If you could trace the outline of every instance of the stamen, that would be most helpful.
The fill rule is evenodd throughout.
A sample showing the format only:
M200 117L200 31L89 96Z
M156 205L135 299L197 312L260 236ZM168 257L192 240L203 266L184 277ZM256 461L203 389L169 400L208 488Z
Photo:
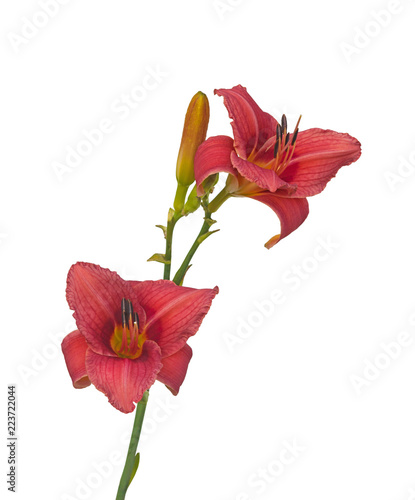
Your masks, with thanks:
M297 138L298 132L298 130L299 132L298 127L294 132L291 143L291 144L293 147Z
M281 142L282 138L282 130L281 125L278 124L277 127L276 132L276 136L278 141Z
M139 320L138 315L135 311L134 314L134 323L133 328L131 331L131 341L129 347L129 352L133 357L137 352L138 348L139 332Z
M298 133L299 129L299 124L302 117L302 115L300 115L295 128L292 141L292 146L294 145L297 138Z
M140 330L140 322L138 313L134 311L134 310L131 300L122 297L121 304L121 326L119 323L115 325L113 334L110 340L111 346L116 354L123 358L137 359L141 354L143 344L146 339L145 332Z
M281 125L283 133L286 133L287 129L287 119L285 114L283 114L282 117L281 121Z
M128 320L128 325L131 333L133 330L133 313L134 313L131 301L128 301L130 306Z
M119 352L122 353L126 352L128 348L128 336L127 332L128 314L127 310L129 309L128 299L123 298L121 302L122 316L122 325L123 329L122 336L122 341L121 346Z
M128 315L127 310L128 304L127 299L123 298L121 302L122 316L122 323L123 327L125 327L128 321Z
M276 140L274 148L274 159L277 155L278 150L279 146L281 133L281 128L279 124L277 124L276 131Z
M274 148L274 158L277 158L279 150L280 144L282 140L283 135L281 125L277 123L276 130L276 140Z
M278 139L276 139L276 142L274 148L274 154L273 152L274 159L277 155L279 143Z
M292 136L287 130L287 119L285 114L283 114L281 120L281 125L277 125L276 130L276 141L274 147L274 161L273 170L279 175L285 170L292 158L294 151L299 129L299 125L301 118L301 114L298 120Z

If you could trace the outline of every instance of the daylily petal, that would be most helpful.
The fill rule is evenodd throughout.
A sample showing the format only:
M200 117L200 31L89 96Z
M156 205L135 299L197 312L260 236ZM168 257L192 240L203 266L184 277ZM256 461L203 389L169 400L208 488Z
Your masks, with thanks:
M272 193L265 192L248 196L251 198L259 201L270 207L276 214L279 217L281 225L281 233L271 238L265 245L268 249L275 245L279 241L288 235L300 226L307 217L309 212L308 203L305 198L286 198L280 197Z
M209 310L212 300L219 291L217 287L213 289L196 289L179 286L170 281L164 280L156 281L130 282L140 302L146 311L147 319L145 330L147 339L155 341L160 347L163 358L173 355L183 347L190 336L194 335L198 330L203 319Z
M85 337L89 345L96 353L111 356L116 356L111 347L110 340L115 324L121 322L121 301L123 297L132 301L135 310L139 316L140 324L145 325L145 313L136 299L131 286L116 273L93 264L79 262L72 266L68 274L67 285L67 300L70 308L74 310L74 315L78 328Z
M233 167L230 158L231 153L234 149L233 144L233 139L227 136L215 136L208 139L198 148L194 162L194 172L197 185L197 193L200 197L205 193L201 185L204 180L209 176L221 172L229 173L235 176L238 174Z
M269 169L263 168L253 163L238 157L235 152L232 152L231 159L233 165L241 175L243 177L256 184L261 188L274 193L277 189L284 188L290 188L286 181L280 178L273 170ZM292 186L292 190L295 190L295 186Z
M88 348L85 338L78 330L76 330L65 336L62 342L62 349L68 371L72 380L73 386L78 389L85 388L91 384L87 374L85 363L86 352Z
M104 356L97 354L90 349L87 350L86 357L86 367L89 378L96 388L102 392L107 396L110 403L116 408L124 413L131 413L135 408L134 403L137 403L142 397L145 391L153 385L162 366L160 350L156 343L151 341L146 341L143 346L143 350L140 357L136 359L123 358Z
M265 141L261 148L255 151L249 158L250 161L256 164L264 166L264 165L268 165L275 162L274 150L275 142L275 136L272 137Z
M230 89L221 89L215 90L215 94L224 97L224 103L233 122L231 124L234 132L235 140L235 148L239 156L246 159L253 149L259 149L264 144L266 140L275 135L277 122L272 116L262 110L256 103L248 93L245 87L238 85Z
M175 395L177 395L186 375L189 363L193 353L191 348L187 343L178 351L172 355L162 359L163 366L157 376L157 380L165 384L170 391Z
M299 132L293 156L288 167L281 175L288 183L298 185L297 190L293 196L296 197L306 197L318 194L323 190L331 178L333 178L341 167L348 165L357 160L361 154L361 145L355 138L345 133L338 133L331 130L324 130L316 128Z

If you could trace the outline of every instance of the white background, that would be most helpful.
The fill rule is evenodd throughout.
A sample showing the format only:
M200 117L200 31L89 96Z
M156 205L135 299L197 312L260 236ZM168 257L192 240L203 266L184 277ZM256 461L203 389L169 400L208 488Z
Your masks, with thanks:
M301 112L301 128L320 127L349 133L361 140L363 153L359 162L343 168L322 194L310 200L310 216L297 231L268 252L262 245L278 231L278 220L269 208L249 199L232 199L215 215L221 231L203 244L188 275L187 286L221 288L199 332L190 342L195 353L179 397L175 398L158 382L152 389L142 444L142 463L127 498L154 499L167 498L233 500L273 499L400 500L415 498L415 358L414 245L415 173L413 31L414 3L408 0L235 1L69 1L56 4L48 18L38 1L1 2L1 173L0 222L2 398L6 403L8 383L18 385L18 494L20 499L114 499L134 417L117 412L96 389L73 390L57 341L74 326L65 298L65 278L70 265L81 259L114 269L127 279L160 279L163 266L145 261L155 252L163 252L164 239L154 224L164 224L175 191L175 164L186 108L195 91L202 90L211 98L210 135L231 133L228 114L213 89L243 84L262 108L279 117L285 111L291 130ZM84 139L83 132L98 127L102 118L112 122L112 131L73 169L59 178L53 167ZM173 264L176 269L201 224L201 213L177 225ZM162 73L129 112L120 112L118 100L149 80L149 71ZM266 316L258 311L277 289L286 299ZM6 423L3 418L2 496L6 490ZM391 359L383 348L404 337L407 344ZM332 241L330 254L318 250L321 241ZM294 442L299 450L295 458L283 449ZM300 266L303 277L293 284L295 266ZM290 464L282 465L280 458L289 457ZM230 348L229 338L240 341Z

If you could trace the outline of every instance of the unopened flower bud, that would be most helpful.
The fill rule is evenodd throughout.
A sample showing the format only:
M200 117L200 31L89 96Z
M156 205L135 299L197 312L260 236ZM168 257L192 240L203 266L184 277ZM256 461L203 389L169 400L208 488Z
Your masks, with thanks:
M177 160L176 177L179 184L186 187L190 186L195 181L194 172L194 158L197 150L206 137L209 119L209 104L207 96L201 92L197 92L190 102L186 115L181 144Z
M197 196L196 186L196 184L190 193L186 202L184 206L183 212L184 216L194 212L200 207L201 203L201 198Z

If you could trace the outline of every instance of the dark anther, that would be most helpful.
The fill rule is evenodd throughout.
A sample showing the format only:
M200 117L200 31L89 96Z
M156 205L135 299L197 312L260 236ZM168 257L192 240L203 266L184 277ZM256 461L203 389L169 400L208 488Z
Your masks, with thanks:
M134 313L131 301L127 299L123 298L121 302L122 316L122 321L123 327L125 327L129 324L129 319L133 314Z
M287 119L285 114L283 114L282 117L281 121L281 125L283 133L285 133L287 130Z
M277 142L280 142L282 138L282 130L280 125L278 124L277 123L276 132L276 136Z
M122 321L123 327L125 327L128 321L128 314L126 314L127 302L127 301L124 297L121 302L122 316Z
M288 144L290 136L290 133L287 133L285 140L285 144L284 145L286 146Z
M293 136L291 144L294 145L297 138L298 132L299 131L298 128L297 128L294 133Z
M279 144L279 140L277 136L276 142L274 148L274 158L276 158L278 150Z
M134 324L135 322L137 324L137 328L139 328L139 318L137 313L135 311L134 314Z

